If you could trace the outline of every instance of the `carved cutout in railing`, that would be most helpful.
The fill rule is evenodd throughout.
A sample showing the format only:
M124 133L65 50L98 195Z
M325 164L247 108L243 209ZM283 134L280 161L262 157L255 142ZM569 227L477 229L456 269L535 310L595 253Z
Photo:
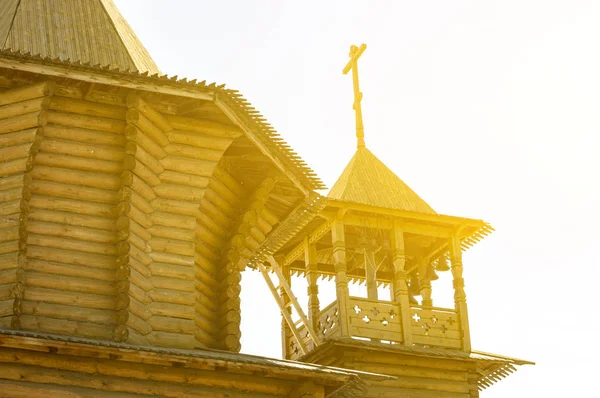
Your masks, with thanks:
M317 333L321 341L339 334L340 329L339 326L338 313L339 315L337 301L334 301L320 312L319 319L317 327Z
M435 346L453 348L461 348L461 341L462 335L456 311L451 309L435 308L423 308L420 306L411 306L411 331L414 344L429 346Z
M323 341L328 338L334 337L340 335L340 331L338 319L338 308L337 301L334 301L320 312L319 319L316 332L320 340ZM302 352L297 342L291 335L288 341L288 358L294 360L298 359L302 356ZM301 326L301 322L299 320L295 325L309 352L315 348L313 342L304 326Z
M350 331L351 336L376 339L393 342L402 342L403 338L399 313L399 307L398 303L354 297L350 297L348 314Z

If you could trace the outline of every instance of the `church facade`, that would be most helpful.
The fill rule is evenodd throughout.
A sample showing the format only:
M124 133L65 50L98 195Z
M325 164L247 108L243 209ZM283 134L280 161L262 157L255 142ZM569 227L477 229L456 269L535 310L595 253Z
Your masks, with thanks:
M362 145L328 198L317 194L325 185L242 95L223 86L163 75L111 0L2 0L0 7L0 305L0 396L107 397L359 397L416 396L471 397L527 362L471 350L465 297L462 293L460 251L492 231L483 221L438 215ZM271 287L285 317L296 300L285 280L294 272L308 277L311 287L309 313L284 325L284 360L240 354L240 272L249 267L279 274L281 290ZM436 309L429 300L431 277L444 269L452 269L457 293L455 309ZM347 280L365 280L370 286L391 285L395 297L385 302L372 295L365 302L347 295ZM387 311L389 330L357 326L348 309L371 303L379 314ZM336 277L338 303L323 309L318 305L318 278ZM361 176L373 167L380 178L379 190L369 190ZM377 262L386 249L389 261L382 268L369 271L367 258ZM359 243L367 227L373 242ZM363 263L350 258L362 249ZM415 313L424 321L411 325ZM335 318L335 327L322 327Z

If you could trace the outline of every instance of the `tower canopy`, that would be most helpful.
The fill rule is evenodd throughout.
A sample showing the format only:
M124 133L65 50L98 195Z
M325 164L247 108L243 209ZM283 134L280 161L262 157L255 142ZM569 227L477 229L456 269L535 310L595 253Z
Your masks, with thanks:
M16 51L46 57L85 63L153 74L160 73L158 67L124 18L111 0L1 0L0 5L0 49Z
M400 210L405 210L431 214L437 214L434 210L366 147L359 147L328 195L329 198L345 201Z

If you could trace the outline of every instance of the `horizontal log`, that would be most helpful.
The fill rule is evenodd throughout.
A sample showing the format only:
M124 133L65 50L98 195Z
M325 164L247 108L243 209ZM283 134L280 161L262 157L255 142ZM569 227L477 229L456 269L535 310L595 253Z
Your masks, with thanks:
M17 175L18 176L12 176L0 178L0 192L10 189L15 188L21 188L25 185L28 185L31 181L30 175L25 176L21 176Z
M191 201L198 202L202 199L206 191L204 188L201 188L171 184L162 183L154 188L154 190L157 196L164 199L171 199L184 201L187 200Z
M148 201L152 200L157 197L153 189L144 181L136 175L130 171L126 170L121 175L121 180L123 185L131 188L135 192L141 196Z
M75 265L37 259L29 258L22 267L27 271L41 272L43 273L90 279L94 279L111 283L115 282L115 273L114 269L103 269L95 267L90 267L83 265Z
M159 211L154 211L150 216L154 224L162 225L165 226L182 228L189 229L194 229L195 227L196 221L194 217L177 214L170 213Z
M126 155L124 159L124 168L130 170L146 183L154 187L160 184L161 180L147 167L141 162L131 155Z
M198 327L194 332L194 336L196 340L206 347L212 347L210 348L216 347L217 343L216 339L215 338L212 334L208 333Z
M67 305L23 300L21 303L21 310L23 315L33 315L61 319L98 323L110 325L115 324L116 318L116 314L114 310L99 309L80 307L73 305Z
M39 112L34 112L22 115L12 117L4 119L0 119L0 134L10 133L33 128L36 127L42 127L47 123L48 119L48 113L44 111Z
M4 285L0 285L0 300L14 300L14 296L13 289L14 285L12 284L2 284Z
M67 199L73 199L101 203L116 203L118 199L118 196L117 192L94 188L78 186L34 179L31 185L31 192L37 195L57 196Z
M233 191L216 177L212 178L209 185L211 190L215 191L218 195L228 202L237 207L242 197L237 194Z
M153 346L166 347L185 349L193 349L195 345L195 340L193 335L188 335L176 333L154 331L147 336L148 340Z
M194 321L190 319L184 319L169 317L157 316L153 316L148 321L153 330L158 331L177 333L188 334L193 334L195 328Z
M149 279L152 275L152 274L149 268L149 264L145 264L135 259L130 257L128 263L130 268L135 270L145 278L149 280Z
M134 191L129 187L125 186L121 188L120 195L120 200L123 201L129 202L136 207L141 211L146 214L152 213L154 209L151 204L144 198Z
M205 188L208 186L210 179L207 177L184 173L166 170L160 175L160 179L162 182L174 184L200 188Z
M224 199L213 190L212 189L208 189L205 195L206 199L210 201L214 205L228 217L234 219L232 218L237 218L240 209L231 203Z
M30 220L49 222L74 226L78 226L97 229L105 231L116 231L115 219L99 216L94 216L82 214L75 214L71 212L56 211L44 209L40 209L31 205L28 216Z
M121 216L125 216L130 218L140 225L145 228L149 228L153 225L153 221L149 215L142 211L136 206L130 203L125 202L121 202L117 207L117 211Z
M28 270L25 274L25 283L28 287L31 286L65 291L70 292L77 292L98 294L111 296L115 294L115 284L111 281L104 281L96 279L91 279L79 277L68 276Z
M129 230L130 231L120 231L119 236L121 240L125 240L129 243L134 246L138 249L143 252L149 252L150 248L146 240L142 238L134 232Z
M47 124L44 128L44 137L60 140L73 141L88 144L121 148L125 145L126 139L123 135L103 132L94 130L77 128L52 124Z
M31 143L28 143L15 146L0 147L0 161L4 162L17 159L26 158L29 156L31 146Z
M35 84L17 88L10 89L2 92L0 99L0 105L3 105L25 101L36 98L52 95L56 90L56 86L54 82L43 82Z
M230 138L225 138L212 136L205 134L174 130L166 134L170 142L204 148L224 151L228 148L232 141Z
M162 159L167 155L163 148L154 141L149 137L142 131L133 125L128 125L125 129L125 134L128 140L138 145L156 159ZM131 151L130 146L127 150Z
M140 288L134 284L130 284L128 294L129 295L124 297L128 298L131 297L143 304L147 305L151 303L151 299L147 293L147 292ZM125 308L129 305L130 301L128 299L127 302L120 306L121 308ZM116 304L119 305L119 303Z
M188 216L197 217L200 213L199 208L197 203L184 200L179 200L158 198L153 200L151 204L153 209L164 212L180 215L184 215Z
M12 117L40 111L44 109L48 106L50 102L50 98L46 97L37 98L20 102L8 104L0 107L0 119L4 119Z
M197 221L209 230L220 239L224 239L228 236L230 232L222 227L211 219L207 214L199 212L197 216Z
M210 263L216 263L220 258L220 252L218 252L214 249L209 246L202 241L196 238L195 243L195 247L196 251L195 255L202 257Z
M217 164L215 161L202 160L192 159L184 157L180 157L171 155L168 155L161 160L161 163L166 170L206 177L211 177L212 174Z
M8 299L6 300L1 300L0 303L0 318L11 317L14 313L13 308L14 300L12 299Z
M13 240L15 241L4 242L0 243L0 255L4 254L9 253L15 252L20 250L19 247L19 240Z
M141 289L147 292L153 289L154 285L151 279L145 276L136 270L140 268L137 268L131 265L130 274L128 281L134 284ZM148 268L145 267L140 270L143 271ZM135 264L141 265L141 263L135 262Z
M133 156L142 163L156 175L160 175L164 170L164 168L160 162L151 154L139 145L132 141L128 141L125 147L125 153L129 155Z
M193 256L187 256L179 254L168 253L158 252L153 252L148 255L156 262L188 266L194 266L195 262Z
M6 229L7 228L18 227L21 223L21 214L17 213L16 214L2 215L0 215L0 230ZM0 232L1 235L4 232Z
M127 97L126 102L128 107L133 108L137 110L148 119L156 126L164 132L170 131L173 129L169 122L160 112L155 109L145 101L136 93L131 92Z
M119 148L79 142L58 140L54 139L44 139L42 142L40 147L41 151L87 158L112 161L118 162L122 162L124 157L124 149Z
M28 159L26 158L22 158L14 160L0 163L0 177L8 176L20 173L24 173L27 169Z
M106 269L114 269L116 266L116 258L112 256L81 252L51 247L45 247L32 245L27 247L27 257L40 260L71 264Z
M0 270L4 270L17 268L19 265L18 261L19 259L19 252L12 252L14 253L9 253L0 255Z
M99 131L116 134L120 134L123 132L126 125L124 121L95 116L81 115L70 113L66 113L54 111L49 111L47 117L49 123L73 127Z
M165 152L170 155L195 159L199 159L216 162L220 161L223 156L223 150L213 149L188 145L174 143L170 143L170 144L164 147Z
M67 168L51 167L39 165L32 170L31 174L34 179L57 182L58 183L69 184L77 186L83 186L105 190L118 190L121 185L119 176L101 173L95 173L87 171L74 170ZM65 167L70 167L70 164L64 164Z
M127 111L126 118L127 123L135 125L141 131L147 136L155 142L162 147L166 146L170 142L164 132L138 110L131 108Z
M143 304L132 297L130 297L129 307L127 307L127 310L139 318L146 321L150 318L153 314L149 307L152 303L149 305Z
M9 215L22 212L22 205L24 204L21 199L22 194L22 190L18 188L14 189L0 192L0 202L2 202L2 206L0 206L0 216Z
M177 228L173 227L169 227L161 225L155 225L148 230L151 235L155 237L176 239L185 241L194 239L195 234L194 230L190 229Z
M210 192L210 190L207 190L203 199L200 203L200 210L210 217L224 229L228 231L233 223L233 219L223 213L223 211L206 198L206 193Z
M194 292L194 283L188 280L176 279L165 277L153 276L151 279L153 286L157 288L162 288L176 290L184 292Z
M28 203L30 207L35 214L40 214L34 208L54 211L74 213L81 215L87 215L108 218L116 217L116 209L113 204L95 203L93 202L44 196L42 196L44 193L53 194L58 191L53 187L47 187L47 184L42 185L38 184L38 189L34 193L38 194L33 196ZM114 220L105 219L106 222L114 222ZM45 216L50 217L46 212ZM63 190L58 190L59 194ZM69 195L74 196L70 192Z
M36 221L30 220L27 225L27 231L30 233L55 236L100 243L117 244L117 234L113 231L109 231L93 228L84 227L76 225L71 225L59 224L51 222Z
M148 243L154 252L155 251L166 252L176 254L181 254L191 256L193 256L194 252L194 243L192 242L185 241L173 239L156 238L152 238Z
M108 255L116 255L116 250L115 246L110 244L81 241L54 236L50 236L35 234L29 234L27 237L27 244L32 245L62 249L88 253Z
M194 315L194 307L187 305L176 304L165 302L152 302L146 308L154 315L159 316L163 316L171 318L193 319Z
M120 217L116 223L116 227L121 231L130 230L141 238L146 241L151 239L151 235L149 231L133 220L127 217Z
M135 246L129 244L125 242L121 242L118 246L123 246L124 243L127 249L123 249L119 248L119 250L124 250L134 259L138 261L147 267L152 261L152 259L147 252L141 250Z
M123 164L120 162L109 161L97 159L93 159L67 155L61 154L41 152L36 155L35 161L37 165L59 167L66 167L72 169L90 172L95 172L98 176L102 177L104 173L114 175L120 174L123 170Z
M224 246L225 243L223 239L219 237L214 234L207 228L202 224L198 223L196 228L195 235L197 237L201 240L206 244L210 245L214 249L219 249Z
M78 292L73 292L30 286L25 289L24 294L24 300L27 300L37 302L45 302L59 304L63 304L69 306L77 306L91 308L113 310L114 308L115 301L113 296L95 294Z
M69 320L28 315L21 315L20 320L22 329L47 333L59 334L109 340L112 336L112 329L110 325L106 325L88 322L81 322Z
M40 127L38 128L33 128L15 132L10 133L0 134L0 147L11 146L18 145L26 143L33 143L37 134L43 132L44 128Z
M228 125L212 121L180 116L167 115L167 119L173 128L177 130L190 131L192 132L206 134L218 137L235 138L240 137L243 133L236 125Z
M61 112L79 114L89 116L96 116L104 118L115 119L120 121L125 120L126 108L113 105L103 104L95 102L81 100L57 96L53 96L50 102L50 109Z
M149 269L152 275L153 276L173 278L177 279L190 281L194 279L195 273L194 268L186 265L178 265L158 262L154 262L149 265Z
M180 292L182 291L167 289L154 289L147 293L152 300L152 301L159 302L178 304L193 306L194 302L194 294L192 293Z
M229 189L238 197L247 197L246 191L238 181L232 176L222 167L218 167L215 171L213 177L222 183Z
M146 336L152 332L152 328L147 321L137 317L134 313L130 313L126 322L126 325L142 335L142 336Z

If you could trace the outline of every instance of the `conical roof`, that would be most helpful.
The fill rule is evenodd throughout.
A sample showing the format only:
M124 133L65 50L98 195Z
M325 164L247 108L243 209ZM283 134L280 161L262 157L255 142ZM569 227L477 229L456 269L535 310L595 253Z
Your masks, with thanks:
M16 51L46 57L85 63L153 74L160 72L153 60L115 5L112 0L0 0L0 49Z
M365 147L359 147L341 175L328 194L329 198L345 201L381 207L425 213L436 214L433 209L369 150Z

